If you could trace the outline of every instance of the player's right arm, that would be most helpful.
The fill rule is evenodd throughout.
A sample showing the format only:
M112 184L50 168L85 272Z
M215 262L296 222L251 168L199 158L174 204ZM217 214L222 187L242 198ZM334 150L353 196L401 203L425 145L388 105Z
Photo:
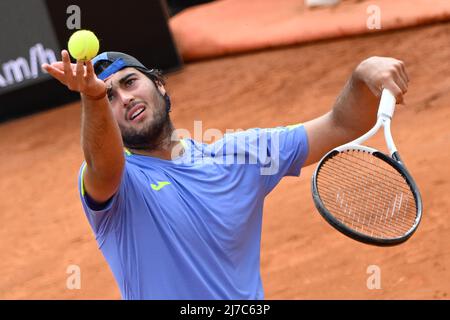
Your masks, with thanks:
M81 133L81 143L87 165L83 175L84 188L88 195L97 203L103 203L110 199L117 191L120 184L125 163L122 140L120 130L111 110L106 93L106 84L96 77L91 61L86 62L86 66L80 62L71 65L68 51L62 50L62 61L42 66L48 73L65 85L71 90L80 92L82 104Z

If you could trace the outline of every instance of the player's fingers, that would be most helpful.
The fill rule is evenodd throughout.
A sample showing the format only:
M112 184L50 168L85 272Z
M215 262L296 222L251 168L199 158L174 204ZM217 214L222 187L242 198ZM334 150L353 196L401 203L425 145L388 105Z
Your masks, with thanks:
M65 50L63 50L61 54L62 55L62 59L64 72L66 76L68 84L69 83L73 83L74 79L74 75L73 70L71 64L70 58L68 52Z
M405 79L399 74L395 74L394 76L394 80L398 87L401 89L402 93L402 94L406 94L406 93L408 90L408 85Z
M402 82L404 83L404 86L406 86L406 91L403 93L405 94L408 89L409 83L409 78L404 67L404 65L402 65L401 68L401 74L400 72L401 77L400 77ZM403 104L405 104L405 102L403 99Z
M60 70L60 71L64 71L64 63L61 61L56 61L58 62L54 62L50 64L53 67ZM45 65L50 65L48 64L43 64L42 67Z
M402 90L405 94L408 88L408 78L405 72L404 63L401 61L397 61L395 64L395 69L394 76L395 80Z
M406 70L406 68L404 62L401 62L400 65L400 69L402 76L407 83L410 81L409 75L408 74Z
M88 80L92 79L94 75L95 74L93 65L91 60L90 60L86 62L86 74L85 79Z
M395 81L391 81L385 85L384 88L389 90L394 96L396 98L396 102L399 104L401 104L404 102L403 93L402 89L399 87Z
M63 71L64 71L64 62L60 61L56 62L55 62L51 64L54 67ZM72 63L70 63L71 68L73 73L75 73L76 69L76 65Z
M65 73L59 69L54 67L53 65L45 64L44 65L43 63L42 68L53 77L62 83L65 84Z
M77 84L82 84L85 78L85 71L84 62L82 61L77 61L76 68L76 78Z

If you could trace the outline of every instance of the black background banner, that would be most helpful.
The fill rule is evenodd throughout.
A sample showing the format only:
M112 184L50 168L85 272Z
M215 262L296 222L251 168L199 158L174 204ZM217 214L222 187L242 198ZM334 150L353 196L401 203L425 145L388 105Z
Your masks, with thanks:
M47 9L43 2L34 0L0 0L0 11L1 15L0 24L1 39L0 44L0 95L13 90L17 90L49 79L50 77L41 71L40 65L44 63L51 63L55 61L56 57L60 50L59 44L53 29Z
M382 301L377 300L373 301L363 300L352 301L348 300L331 300L327 301L313 300L276 300L254 301L181 301L177 300L165 301L159 301L0 301L0 306L5 314L13 314L17 317L24 313L30 312L34 318L40 314L46 318L54 315L60 318L69 315L75 317L93 317L98 316L104 318L109 315L126 319L166 319L175 320L228 319L232 320L237 319L251 320L256 319L315 319L334 318L359 319L368 317L385 318L397 318L405 319L415 317L422 311L426 312L428 318L445 315L450 305L450 300L430 300L416 301L412 300ZM269 311L264 314L253 314L247 313L248 308L244 308L247 314L241 313L232 315L223 313L227 305L239 306L241 310L245 306L270 306ZM206 311L205 307L223 312L214 312L209 316L204 312L200 314L182 314L181 310L189 306ZM9 308L12 313L7 313ZM259 310L255 308L251 310Z
M60 50L66 48L70 35L77 30L69 28L68 20L73 13L67 10L72 6L78 6L80 14L80 29L91 29L100 38L100 51L121 51L133 55L150 68L158 68L166 73L180 69L183 64L168 25L169 14L166 2L162 0L143 1L139 0L131 0L116 2L101 0L0 0L0 122L68 103L79 99L79 94L71 91L41 70L41 65L61 59Z

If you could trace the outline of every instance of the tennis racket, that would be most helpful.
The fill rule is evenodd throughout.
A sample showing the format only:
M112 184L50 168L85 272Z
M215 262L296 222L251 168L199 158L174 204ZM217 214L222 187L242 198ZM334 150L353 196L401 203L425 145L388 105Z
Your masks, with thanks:
M402 161L396 148L391 134L390 125L396 103L395 96L385 88L381 97L375 126L360 138L332 150L321 159L312 177L312 194L315 205L319 212L331 225L344 234L358 241L379 246L386 246L399 244L410 238L417 228L420 222L422 214L422 200L416 184ZM361 144L374 135L383 125L384 135L390 156Z

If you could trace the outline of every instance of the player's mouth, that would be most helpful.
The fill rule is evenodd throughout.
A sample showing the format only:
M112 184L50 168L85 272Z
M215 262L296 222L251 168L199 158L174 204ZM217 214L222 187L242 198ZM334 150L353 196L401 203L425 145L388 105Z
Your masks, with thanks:
M138 122L142 120L145 116L145 112L146 108L144 104L138 104L133 107L127 112L127 120L133 122Z

